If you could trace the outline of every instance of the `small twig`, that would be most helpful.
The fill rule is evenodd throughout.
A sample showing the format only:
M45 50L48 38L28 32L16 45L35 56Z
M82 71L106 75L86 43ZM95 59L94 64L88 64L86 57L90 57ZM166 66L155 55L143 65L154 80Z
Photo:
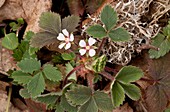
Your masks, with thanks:
M10 100L11 100L12 88L10 86L8 96L8 101L6 109L6 112L9 112Z
M103 47L106 41L106 38L103 38L101 43L98 49L97 50L97 55L100 55L101 50Z
M158 51L159 51L159 48L149 44L143 44L143 45L137 48L136 51L139 52L140 52L145 49L152 49Z
M85 66L82 64L78 66L77 66L72 70L68 73L63 81L62 87L64 87L66 85L67 81L67 80L74 72L83 67Z
M114 80L114 77L112 76L108 73L104 71L103 71L98 74L100 74L107 78L108 79L112 81Z

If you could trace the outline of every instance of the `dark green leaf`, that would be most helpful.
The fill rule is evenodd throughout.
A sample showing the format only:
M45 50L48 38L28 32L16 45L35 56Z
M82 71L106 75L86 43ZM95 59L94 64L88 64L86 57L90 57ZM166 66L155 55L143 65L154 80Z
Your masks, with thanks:
M29 74L25 73L21 71L15 71L11 74L13 75L11 76L14 80L15 81L19 83L17 84L23 84L24 85L28 83L32 78L33 77Z
M31 38L35 35L34 32L30 31L29 31L27 32L26 33L26 34L24 38L24 40L29 41L30 41Z
M83 105L79 108L78 112L98 112L98 108L93 97L91 98Z
M119 107L120 105L121 104L122 104L125 98L125 92L122 86L116 81L112 83L111 88L111 94L112 102L114 107Z
M35 59L23 59L25 60L22 60L17 64L19 68L20 67L23 72L27 73L31 73L32 75L33 71L39 70L41 66L41 65L40 61L38 61Z
M112 30L110 31L108 35L109 35L109 36L112 40L113 41L128 41L130 38L130 36L128 32L123 28L118 28L114 30Z
M15 33L9 33L11 34L7 34L2 40L2 46L8 49L13 50L17 48L19 43L18 42L18 38L17 38Z
M159 33L154 39L153 39L151 44L154 46L158 47L160 49L158 51L151 49L149 51L150 58L158 58L162 56L163 56L170 51L170 39L166 38L164 35Z
M48 105L53 104L56 102L59 97L58 95L52 94L51 93L47 94L40 95L36 98L36 102L37 101L44 103Z
M61 29L61 19L59 14L51 12L43 12L40 17L39 26L47 32L51 33L55 35L59 35L57 34L60 33Z
M25 87L23 90L22 88L19 92L19 93L22 97L26 99L31 97L31 96L27 89Z
M96 38L103 38L107 36L107 34L105 30L102 26L98 25L94 25L90 27L85 31L88 33L88 34Z
M69 104L65 96L66 95L62 95L60 105L65 111L70 112L77 112L77 108L72 106L72 105Z
M109 5L106 5L102 11L101 14L101 21L104 23L107 30L108 31L112 29L115 25L117 21L117 17L118 18L116 13L113 8Z
M64 60L73 60L75 58L75 54L73 53L62 53L61 55Z
M66 97L71 104L74 105L81 105L88 101L90 98L92 93L90 92L92 92L91 89L85 86L77 86L79 87L75 87L66 93Z
M141 94L140 90L136 85L132 84L121 84L121 85L123 88L127 96L133 100L138 100L140 98Z
M45 64L43 68L43 72L47 79L54 81L60 81L62 79L62 75L60 71L58 70L56 69L58 68L51 66L53 65L47 64Z
M104 93L105 92L96 91L94 94L94 96L95 102L100 110L104 112L112 112L113 110L113 105L111 99L108 94Z
M71 33L75 31L77 26L78 26L78 24L80 20L81 19L77 16L73 15L66 17L62 20L62 29L67 29L68 32Z
M42 74L42 72L41 72L37 74L36 74L28 84L27 88L29 92L33 98L38 96L39 95L44 91L45 87L45 82L44 78Z
M41 48L44 46L49 45L56 41L57 39L58 34L57 36L57 34L55 35L51 33L47 32L40 32L36 34L35 34L31 40L30 42L31 46Z
M135 82L135 81L140 79L143 75L143 74L142 70L137 67L133 66L126 66L122 68L117 74L115 78L117 78L115 79L123 83Z

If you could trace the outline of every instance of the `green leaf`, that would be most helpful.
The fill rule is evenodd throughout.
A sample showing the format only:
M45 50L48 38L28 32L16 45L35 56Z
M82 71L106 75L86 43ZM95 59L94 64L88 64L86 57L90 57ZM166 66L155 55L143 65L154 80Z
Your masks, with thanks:
M64 60L73 60L75 58L75 54L72 52L70 53L62 53L61 55Z
M23 23L24 25L24 19L22 18L18 18L17 20L18 24L22 25Z
M31 39L35 34L35 33L31 31L27 31L29 32L26 32L26 34L24 38L25 41L30 41Z
M22 60L17 64L19 68L20 67L23 72L27 73L31 73L31 74L35 71L40 69L41 65L40 61L38 61L35 59L25 59L23 60Z
M121 104L122 104L125 98L125 92L122 86L116 81L112 83L111 86L111 94L112 102L114 107L119 107L120 105Z
M17 48L19 43L18 44L18 39L15 33L10 33L6 35L2 40L2 46L8 49L13 50Z
M51 66L53 65L47 64L45 64L43 68L43 72L47 79L54 81L60 81L62 79L62 75L60 71L58 70L56 69L58 68Z
M19 29L20 25L15 23L16 22L12 22L8 25L12 28L13 31L17 31Z
M56 104L55 103L59 97L60 96L53 94L49 93L47 94L40 95L36 98L36 102L37 101L44 103L48 105L52 104Z
M62 95L60 105L65 111L70 112L77 112L77 108L69 104L65 96L66 95Z
M102 11L101 14L101 20L104 24L105 26L107 31L111 30L115 25L117 21L117 17L118 18L116 13L113 8L109 5L106 5Z
M100 56L99 58L95 59L95 60L92 64L92 68L95 72L99 72L103 71L104 68L106 64L107 59L105 55Z
M27 99L31 97L30 92L29 94L28 89L24 88L25 89L21 89L19 92L19 93L23 98Z
M79 16L72 15L67 17L66 16L63 20L62 18L62 29L67 29L68 32L71 33L75 31L76 27L77 27L80 20Z
M95 102L100 110L104 112L112 112L113 110L113 105L111 99L108 94L105 93L100 91L96 91L93 96L94 96Z
M25 73L21 71L15 71L11 74L13 75L11 76L14 80L15 81L19 83L17 84L23 84L24 85L28 83L32 78L33 77L29 74Z
M36 74L28 84L27 88L29 92L33 98L39 95L44 91L45 87L45 82L42 72L38 72L40 73Z
M162 57L163 56L170 51L170 39L166 38L164 35L159 33L154 39L153 39L151 44L154 46L158 47L159 49L159 51L158 51L151 49L149 51L150 58L157 58L155 59Z
M56 108L55 112L66 112L64 110L59 103L55 105L55 110ZM54 109L54 108L53 107L53 109Z
M57 36L59 35L55 35L51 33L47 32L38 32L40 33L36 33L33 37L30 42L31 46L41 48L47 45L49 45L56 41L57 41Z
M140 89L135 85L133 84L121 84L121 85L123 88L127 96L133 100L139 100L141 95Z
M39 26L46 31L46 32L51 33L55 35L59 35L57 34L60 33L61 29L61 19L59 14L51 12L43 12L40 17Z
M74 69L70 63L67 63L66 66L66 74L67 74ZM75 80L76 82L77 78L75 71L74 73L70 74L72 75L67 78L70 80Z
M79 108L78 112L98 112L98 108L96 103L95 102L94 98L93 97L89 99L91 100L89 100L83 105Z
M143 75L143 74L142 70L137 67L133 66L126 66L122 68L117 74L115 78L117 78L115 79L121 82L124 83L136 82L135 81L140 79Z
M75 87L69 91L65 94L67 99L68 99L69 102L73 105L82 105L83 104L90 99L92 93L91 89L85 86L77 86L79 87Z
M94 26L90 26L86 31L88 34L96 38L102 38L106 36L107 36L107 34L105 30L102 26L98 25L92 25Z
M108 35L109 35L109 36L112 40L113 41L128 41L130 38L130 34L123 28L118 28L114 30L112 30L110 31Z

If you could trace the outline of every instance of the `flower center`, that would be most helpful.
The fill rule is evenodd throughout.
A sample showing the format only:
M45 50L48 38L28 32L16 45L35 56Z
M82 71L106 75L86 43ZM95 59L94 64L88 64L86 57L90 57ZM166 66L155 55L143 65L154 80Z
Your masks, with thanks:
M90 46L86 46L86 50L90 50Z
M70 39L66 37L65 40L66 43L68 43Z

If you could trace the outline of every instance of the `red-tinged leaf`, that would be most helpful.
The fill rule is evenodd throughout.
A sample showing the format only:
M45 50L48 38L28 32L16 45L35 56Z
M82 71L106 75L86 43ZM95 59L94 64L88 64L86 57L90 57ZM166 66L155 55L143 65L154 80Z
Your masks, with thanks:
M168 104L167 98L163 90L162 91L162 87L158 85L156 85L148 87L147 91L146 92L146 98L147 96L146 101L148 108L148 112L164 112L162 111L166 109L167 102Z
M146 101L146 102L148 106L149 111L158 112L163 112L163 111L166 107L168 102L170 99L170 71L169 67L170 63L170 53L161 58L153 60L149 63L149 74L152 78L153 82L154 80L153 85L149 86L147 89L146 96L147 94Z

